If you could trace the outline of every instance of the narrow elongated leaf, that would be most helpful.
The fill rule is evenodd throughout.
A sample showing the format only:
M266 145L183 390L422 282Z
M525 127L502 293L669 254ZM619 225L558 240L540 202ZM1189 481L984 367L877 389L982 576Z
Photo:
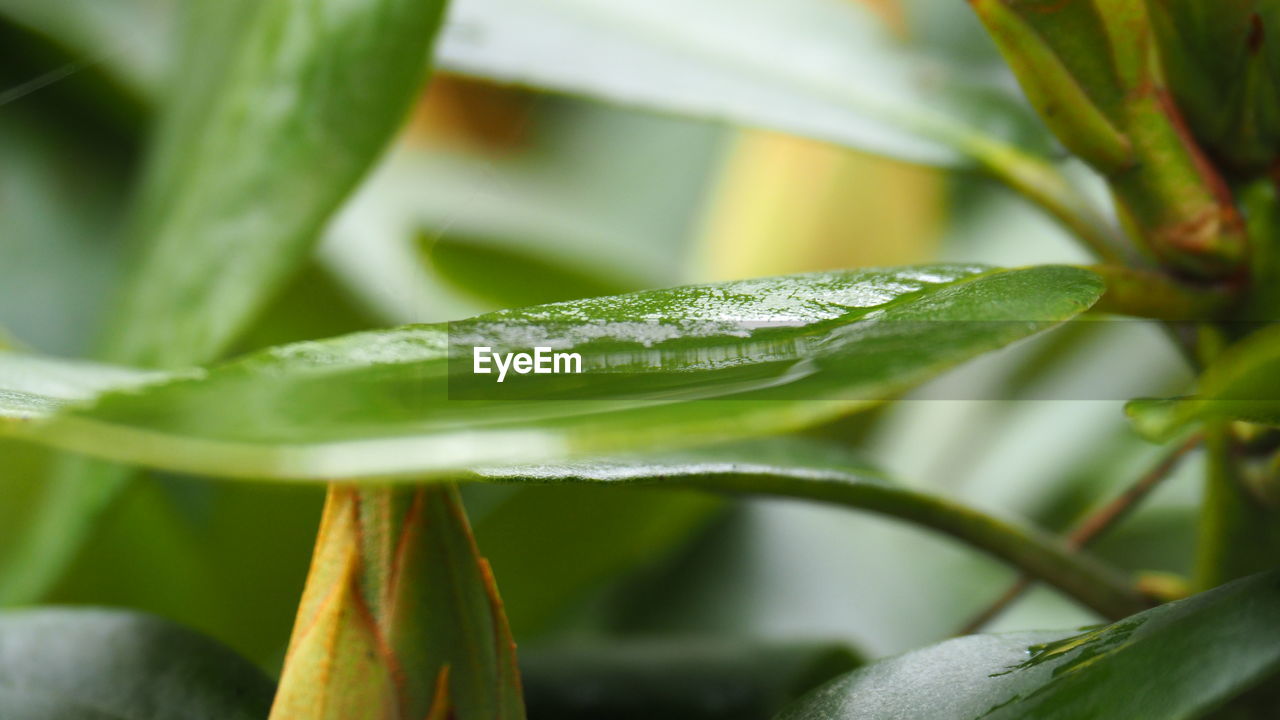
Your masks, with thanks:
M765 0L745 4L723 0L617 0L603 4L585 0L467 0L455 3L437 55L442 66L466 74L580 94L682 114L726 119L738 124L776 129L921 163L966 164L965 139L977 135L972 127L993 128L989 115L1025 130L1027 114L1008 94L1004 78L976 64L944 63L902 43L893 30L868 4L843 0ZM931 13L953 12L953 22L969 23L960 7L930 8Z
M164 104L130 235L139 253L101 354L112 361L148 367L177 367L215 360L303 259L326 222L394 134L421 83L445 0L380 0L356 4L339 0L202 0L186 6L188 36L173 92ZM2 586L0 601L28 601L44 592L128 479L118 467L75 460L56 467L47 500L14 564L16 577Z
M1166 441L1195 421L1209 419L1240 420L1270 425L1280 425L1280 328L1263 329L1227 350L1206 369L1198 381L1197 391L1193 396L1167 399L1141 399L1130 402L1126 408L1137 430L1146 437L1157 442Z
M1138 614L1115 624L1078 634L1044 632L965 637L870 665L815 691L779 715L777 720L833 720L914 717L927 708L927 716L939 720L1076 718L1165 720L1197 717L1280 669L1280 573L1269 572Z
M519 720L524 714L513 643L488 564L480 557L454 486L440 485L417 489L359 489L335 487L331 490L272 716L273 720L414 720L436 716L442 703L456 720Z
M870 3L845 0L764 0L745 4L719 0L617 0L604 4L583 0L460 0L454 3L436 57L442 68L479 77L586 96L677 114L728 120L736 124L775 129L914 161L948 165L969 165L970 141L987 133L1031 140L1034 145L1045 147L1045 135L1015 93L993 53L966 51L932 55L944 43L904 43L901 24L888 21ZM119 43L131 51L147 48L150 36L123 42L100 12L51 13L34 0L0 0L0 12L7 12L93 57ZM919 25L946 25L950 30L975 24L962 5L942 7L920 2ZM112 0L130 13L141 13L151 4L169 6L173 0ZM158 73L155 60L141 65L130 56L120 71L132 76Z
M268 710L274 690L273 683L253 665L210 639L158 618L120 611L48 609L0 614L0 716L8 720L261 720Z
M613 639L607 642L544 648L521 653L529 715L535 720L653 720L766 720L787 703L832 678L860 665L860 658L850 649L837 645L784 645L691 638L662 641L629 641Z
M357 4L320 0L265 2L196 2L190 11L191 40L177 93L167 105L143 193L136 235L145 245L106 355L117 361L165 368L206 361L218 355L298 262L327 219L370 166L396 130L424 76L425 61L444 6L443 0L386 0Z
M109 393L69 410L33 415L27 397L25 422L0 422L0 431L112 459L210 475L288 478L398 477L489 464L554 460L668 443L686 445L780 432L866 407L983 353L1053 326L1089 308L1103 290L1097 276L1086 270L1056 266L1006 271L973 266L935 266L888 270L832 272L655 291L494 313L451 325L409 327L283 347L143 388ZM545 346L580 354L583 373L514 376L501 385L494 374L473 374L473 345L504 351ZM18 383L0 387L8 396L29 397L18 376ZM3 355L2 363L33 363L33 359Z

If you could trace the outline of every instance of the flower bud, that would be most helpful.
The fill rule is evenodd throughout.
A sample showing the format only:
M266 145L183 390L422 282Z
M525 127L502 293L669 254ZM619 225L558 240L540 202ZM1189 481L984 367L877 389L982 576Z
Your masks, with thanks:
M1273 62L1280 62L1280 44L1270 37L1270 30L1280 30L1274 23L1280 19L1280 4L1266 0L1164 0L1151 4L1152 23L1157 32L1168 85L1191 130L1219 164L1237 176L1255 176L1267 170L1275 162L1280 143L1280 102Z
M1166 88L1146 0L970 0L1040 115L1068 149L1086 161L1107 179L1126 227L1147 252L1176 273L1210 279L1234 278L1243 274L1248 246L1244 225L1227 185L1207 158Z

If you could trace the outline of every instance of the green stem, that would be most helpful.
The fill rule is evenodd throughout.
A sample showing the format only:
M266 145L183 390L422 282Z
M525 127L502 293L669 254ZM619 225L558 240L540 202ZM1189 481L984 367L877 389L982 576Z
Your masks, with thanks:
M891 486L865 483L818 482L778 475L732 475L689 482L691 486L706 490L739 492L820 501L895 517L949 535L1008 563L1034 577L1050 584L1108 619L1122 619L1150 606L1123 575L1079 553L1073 552L1063 543L1042 533L1015 525L943 499Z
M1092 310L1181 323L1204 322L1220 316L1236 297L1232 287L1219 285L1192 285L1179 281L1160 271L1109 265L1094 265L1087 268L1102 276L1107 286L1106 292Z
M1137 255L1117 227L1050 162L988 137L973 135L955 139L991 175L1049 214L1090 250L1098 259L1111 264L1130 264L1136 261Z
M1074 550L1083 549L1128 517L1153 490L1176 469L1185 456L1201 444L1203 438L1196 436L1185 441L1161 458L1159 462L1124 492L1094 513L1085 518L1066 538L1067 546ZM1032 585L1032 579L1024 574L1016 581L991 605L976 616L959 631L956 635L966 635L978 632L1010 606Z
M1120 619L1149 608L1149 603L1120 573L1068 548L1064 543L1039 532L1018 526L946 500L879 482L869 482L854 475L843 477L801 469L776 468L759 472L745 472L713 465L687 473L658 472L652 475L605 479L592 476L589 469L568 468L555 476L555 481L618 482L819 501L893 517L943 533L985 552L1058 589L1110 620ZM482 476L488 481L548 482L548 478L522 476L519 472L487 471Z
M1247 489L1241 471L1234 438L1228 424L1217 421L1208 427L1205 434L1209 460L1205 497L1201 509L1194 584L1196 590L1206 590L1235 579L1274 567L1280 559L1280 517L1274 509L1267 507Z

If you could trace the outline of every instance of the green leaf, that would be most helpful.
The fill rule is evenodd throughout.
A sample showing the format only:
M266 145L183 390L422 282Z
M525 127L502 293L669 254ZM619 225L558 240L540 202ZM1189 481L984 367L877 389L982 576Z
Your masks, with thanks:
M513 643L488 564L480 557L454 485L437 485L422 488L360 490L335 486L330 491L307 586L303 596L272 716L280 720L365 717L389 720L419 720L446 701L456 720L519 720L525 717Z
M785 704L831 678L853 669L862 662L854 652L840 645L777 645L708 639L691 638L660 641L630 641L615 639L600 643L560 646L521 652L527 703L532 717L562 720L653 720L767 720Z
M0 356L0 390L5 400L0 431L101 457L199 474L270 478L412 477L486 464L547 461L670 443L687 445L781 432L867 407L974 357L1058 324L1089 308L1103 290L1097 276L1085 270L1055 266L1005 271L973 266L928 266L915 268L831 272L654 291L499 312L450 325L459 362L450 362L447 330L440 326L412 326L278 348L149 386L105 394L62 412L18 368L44 361L10 354ZM498 385L494 375L472 375L470 345L505 349L548 345L582 354L583 374L521 376L539 383ZM83 367L88 383L114 370ZM500 399L457 399L463 393Z
M756 2L748 6L720 0L649 2L621 0L602 5L583 0L463 0L455 3L436 55L438 64L450 71L653 109L661 112L726 120L739 125L771 128L909 160L949 165L970 163L968 141L988 131L1026 139L1045 148L1045 137L1023 104L1010 92L1004 71L987 48L949 48L930 28L946 27L946 40L973 40L975 23L962 6L911 8L911 31L925 30L923 42L904 43L901 30L866 3L826 0ZM88 56L97 56L132 34L112 29L105 12L51 13L29 0L0 0L0 9L57 38ZM127 63L127 75L157 74L157 61ZM138 14L149 8L139 0L113 0L127 12ZM795 52L796 38L804 38L804 52Z
M207 361L223 350L299 262L327 220L376 159L401 122L424 78L425 63L444 4L442 0L389 0L354 4L324 0L295 0L273 3L219 1L193 4L189 21L191 33L176 95L166 104L140 202L140 215L133 233L144 245L106 354L116 361L166 368Z
M212 361L224 352L303 260L325 224L395 133L421 84L445 0L385 0L355 4L338 0L291 0L263 4L254 0L204 0L187 5L187 30L177 82L162 111L130 234L138 253L101 355L121 364L168 368ZM14 563L19 578L3 584L0 601L28 601L45 591L128 479L118 467L78 461L57 466L46 504Z
M478 541L502 583L502 590L513 631L519 637L541 637L577 620L583 605L608 585L670 558L700 533L724 509L721 500L703 493L571 484L552 486L498 486L473 484L465 490ZM480 511L474 499L491 502L487 511Z
M1044 632L964 637L867 666L819 689L780 714L776 720L831 720L856 717L862 719L909 717L928 707L928 716L937 720L1074 718L1159 720L1200 716L1280 669L1280 573L1269 572L1138 614L1114 624L1078 634ZM1139 692L1134 678L1141 678Z
M78 69L88 63L104 66L112 76L138 98L157 95L161 90L169 47L165 37L176 5L168 0L64 0L55 5L33 0L0 0L0 13L8 19L54 40L66 51L79 57Z
M158 618L123 611L44 609L0 614L0 715L9 720L257 720L265 716L275 689L272 682L250 663L206 637Z
M1165 399L1138 399L1126 404L1126 410L1139 434L1157 442L1165 442L1195 422L1206 420L1238 420L1274 426L1280 425L1280 342L1280 327L1271 327L1259 331L1226 350L1206 368L1199 379L1197 392L1193 396Z
M603 5L586 0L470 0L456 4L437 53L441 66L455 72L624 103L674 113L727 120L735 124L775 129L913 161L946 165L969 164L975 128L999 130L1010 125L1025 133L1031 126L1025 108L1008 93L1001 74L988 67L928 56L926 47L905 45L896 31L867 4L836 0L800 0L742 3L720 0L614 1ZM963 26L972 22L959 7L929 9Z

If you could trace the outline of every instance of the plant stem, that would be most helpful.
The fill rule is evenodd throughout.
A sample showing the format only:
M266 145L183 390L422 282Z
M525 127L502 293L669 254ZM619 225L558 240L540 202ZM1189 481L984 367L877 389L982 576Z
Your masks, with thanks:
M592 476L588 470L576 475L571 469L557 475L555 482L572 481L626 483L817 501L886 515L946 534L993 556L1054 587L1108 619L1119 619L1149 608L1149 604L1123 574L1074 551L1055 538L1004 521L946 500L881 482L871 482L854 475L844 477L802 469L775 468L768 471L743 471L732 466L728 469L701 469L695 474L669 474L602 480ZM481 476L490 481L535 482L540 479L515 472L487 471Z
M1199 445L1204 438L1197 435L1190 438L1160 459L1157 464L1142 476L1122 494L1093 514L1084 519L1067 537L1066 542L1069 547L1076 550L1083 549L1123 520L1179 465L1183 458ZM993 603L973 618L955 634L960 635L972 634L982 629L1016 601L1033 583L1034 578L1025 574L1016 581Z
M1245 487L1236 452L1236 444L1229 425L1223 422L1213 422L1206 431L1206 444L1210 458L1205 496L1201 509L1194 584L1195 590L1206 590L1238 578L1274 567L1280 557L1280 518L1275 510L1267 507Z
M1137 259L1137 253L1114 225L1050 162L993 139L975 134L955 139L988 173L1045 211L1080 241L1101 261L1112 264L1133 264Z
M1183 283L1160 271L1111 265L1094 265L1086 267L1102 276L1107 286L1106 292L1092 310L1179 323L1203 322L1219 317L1236 297L1238 288L1229 286L1193 286Z

